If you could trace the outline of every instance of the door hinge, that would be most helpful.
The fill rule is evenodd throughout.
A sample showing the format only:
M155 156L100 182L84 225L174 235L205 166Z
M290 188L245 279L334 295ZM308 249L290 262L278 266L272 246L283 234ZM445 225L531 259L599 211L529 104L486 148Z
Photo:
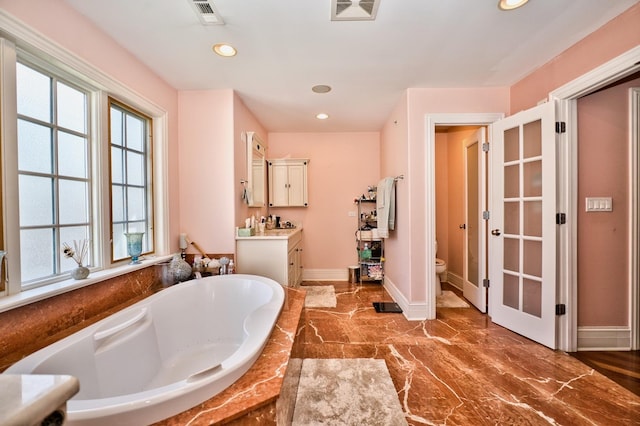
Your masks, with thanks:
M485 220L489 220L490 218L490 211L483 211L482 214L482 219Z
M564 213L557 213L556 216L556 224L560 225L565 224L566 224L566 214Z
M483 280L483 287L488 288L490 287L490 280L486 278L484 279Z
M556 133L566 133L566 122L556 122L555 125L555 129Z
M555 308L556 315L560 316L561 315L565 315L566 313L566 305L564 304L557 304L556 303Z
M486 142L482 144L482 151L485 152L489 152L490 148L490 144L487 142Z

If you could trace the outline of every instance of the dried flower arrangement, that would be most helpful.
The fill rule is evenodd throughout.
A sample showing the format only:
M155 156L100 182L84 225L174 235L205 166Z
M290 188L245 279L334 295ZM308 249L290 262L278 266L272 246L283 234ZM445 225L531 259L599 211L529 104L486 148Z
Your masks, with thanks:
M89 240L85 239L80 240L73 240L73 249L67 242L63 243L63 252L64 256L68 258L72 258L79 266L83 266L84 261L89 249Z

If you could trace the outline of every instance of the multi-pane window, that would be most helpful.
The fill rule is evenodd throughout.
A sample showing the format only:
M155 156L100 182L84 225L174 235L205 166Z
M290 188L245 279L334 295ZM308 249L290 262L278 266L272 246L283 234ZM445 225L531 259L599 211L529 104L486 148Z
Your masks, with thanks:
M142 114L110 99L110 146L111 168L111 193L112 260L117 261L128 257L125 233L132 232L144 232L143 243L143 253L153 251L153 234L152 197L150 181L151 171L151 138L150 129L151 120Z
M35 283L67 272L76 266L74 260L62 256L62 243L77 240L90 240L92 236L91 205L91 177L88 93L55 76L25 64L16 63L17 115L18 173L21 279L23 288ZM91 264L93 256L90 251L86 263Z

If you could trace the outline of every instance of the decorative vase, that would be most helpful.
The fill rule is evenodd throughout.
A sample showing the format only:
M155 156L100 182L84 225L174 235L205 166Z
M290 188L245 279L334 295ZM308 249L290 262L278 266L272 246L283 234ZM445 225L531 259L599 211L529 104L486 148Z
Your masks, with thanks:
M128 264L140 264L139 257L142 252L142 241L144 232L133 232L129 233L124 233L127 241L127 252L131 258L131 262Z
M71 271L71 277L76 280L86 279L89 275L90 271L89 268L86 267L79 264L76 268Z
M173 255L173 257L169 265L169 269L175 280L178 282L186 281L190 279L192 274L192 268L179 254Z

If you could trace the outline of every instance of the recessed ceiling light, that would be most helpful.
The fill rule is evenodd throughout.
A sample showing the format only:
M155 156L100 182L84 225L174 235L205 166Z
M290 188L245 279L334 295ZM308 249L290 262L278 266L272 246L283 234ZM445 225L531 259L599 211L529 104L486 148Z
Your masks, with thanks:
M498 7L502 10L512 10L518 8L522 6L528 2L528 0L499 0L499 2Z
M231 57L236 55L237 54L237 50L232 46L228 44L224 43L218 43L213 46L213 51L217 54L224 57Z
M316 116L316 118L321 120L325 120L329 118L329 115L325 113L318 113Z
M326 85L316 85L312 87L312 91L316 93L327 93L333 89L330 86Z

